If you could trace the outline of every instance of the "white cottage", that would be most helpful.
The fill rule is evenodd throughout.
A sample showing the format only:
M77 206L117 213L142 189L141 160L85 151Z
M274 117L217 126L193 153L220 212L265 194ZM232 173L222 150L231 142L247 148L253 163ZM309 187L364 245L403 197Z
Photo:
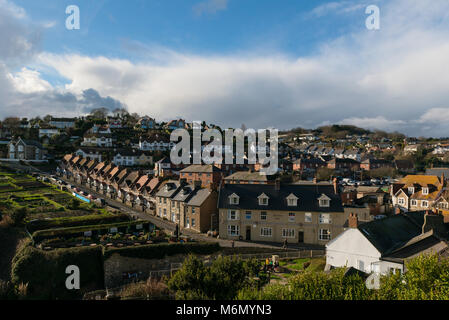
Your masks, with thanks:
M349 217L349 228L326 245L326 260L327 268L352 267L366 273L378 273L385 274L393 271L406 272L405 265L406 261L424 253L436 253L441 254L449 249L446 242L448 233L442 216L426 213L422 211L397 214L387 218L358 225L356 214Z

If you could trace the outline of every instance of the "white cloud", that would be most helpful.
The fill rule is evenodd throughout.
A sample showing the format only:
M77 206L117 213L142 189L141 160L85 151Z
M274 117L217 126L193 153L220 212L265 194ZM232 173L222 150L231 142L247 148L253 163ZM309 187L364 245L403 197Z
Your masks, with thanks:
M9 74L9 77L16 90L21 93L30 93L47 91L52 89L52 86L45 80L41 79L40 74L38 71L26 68L22 68L21 71L14 74Z
M0 10L7 12L8 14L13 16L15 18L19 19L23 19L27 17L26 13L24 9L7 0L0 0Z
M353 12L357 10L361 10L368 5L357 3L353 1L341 1L339 2L328 2L316 7L310 12L310 16L317 17L322 17L331 14L341 14Z
M7 102L7 107L0 111L0 117L12 111L26 115L41 106L47 110L77 112L83 109L83 103L89 106L105 104L112 107L122 103L127 105L130 111L151 115L162 121L181 115L188 120L203 120L228 126L239 126L243 122L248 127L259 128L273 126L283 129L300 126L314 127L322 123L347 123L374 129L397 130L413 135L449 135L449 111L443 108L449 99L449 74L444 67L449 65L449 3L445 0L395 0L381 3L381 30L374 32L366 30L363 23L353 33L324 44L319 52L313 56L296 58L278 54L263 55L254 53L208 56L182 53L162 48L138 48L148 52L146 61L137 63L124 59L110 58L102 56L92 57L75 54L61 54L41 53L35 61L43 68L51 68L70 81L64 90L50 89L37 70L25 69L8 78L4 74L11 74L7 66L0 68L0 98ZM348 2L346 6L334 4L334 10L351 10ZM28 51L35 54L34 42L25 37L31 45ZM0 49L0 57L13 57ZM22 44L16 43L12 48L27 48ZM426 126L436 122L441 124Z
M200 16L204 14L213 14L219 11L226 10L228 4L228 0L206 0L197 4L193 7L193 10L196 15Z

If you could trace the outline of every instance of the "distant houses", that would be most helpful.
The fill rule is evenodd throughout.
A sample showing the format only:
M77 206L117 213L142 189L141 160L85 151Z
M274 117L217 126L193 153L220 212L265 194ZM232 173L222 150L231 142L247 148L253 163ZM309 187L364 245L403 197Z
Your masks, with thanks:
M77 119L75 118L53 118L53 116L49 122L49 125L56 128L61 129L74 128Z

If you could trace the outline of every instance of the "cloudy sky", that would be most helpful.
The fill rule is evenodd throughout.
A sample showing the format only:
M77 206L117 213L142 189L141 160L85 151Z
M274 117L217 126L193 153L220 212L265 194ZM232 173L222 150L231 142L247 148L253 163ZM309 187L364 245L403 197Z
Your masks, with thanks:
M180 117L189 120L201 120L226 126L259 128L272 127L283 129L301 126L311 128L325 124L340 123L390 131L396 130L415 136L449 136L449 0L370 0L366 1L230 0L70 0L0 0L0 118L14 115L26 117L43 116L49 113L66 116L84 113L95 107L126 107L130 111L152 116L160 121ZM80 30L66 30L66 7L74 3L80 8ZM368 30L364 24L368 16L365 11L370 4L380 7L380 30Z

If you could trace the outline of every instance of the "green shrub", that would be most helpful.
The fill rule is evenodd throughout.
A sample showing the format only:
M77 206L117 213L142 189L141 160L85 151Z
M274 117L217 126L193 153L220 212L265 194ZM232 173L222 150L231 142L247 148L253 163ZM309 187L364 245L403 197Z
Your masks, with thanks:
M13 224L17 226L22 224L28 213L27 208L23 207L22 208L18 208L13 211L10 215L11 218L13 222Z
M87 292L104 287L104 278L102 252L102 247L89 247L65 249L59 249L51 251L44 251L28 246L17 254L12 263L11 278L13 283L17 286L22 283L28 284L28 297L35 299L80 299ZM68 276L65 272L67 266L74 265L79 266L80 272L80 290L68 290L65 286L65 281Z
M173 276L168 282L168 288L174 292L177 299L188 300L216 299L225 300L235 299L239 291L245 288L254 288L259 286L252 279L258 275L261 265L257 260L245 261L236 257L220 257L216 260L208 267L197 257L190 255L184 262L182 268L177 272Z

